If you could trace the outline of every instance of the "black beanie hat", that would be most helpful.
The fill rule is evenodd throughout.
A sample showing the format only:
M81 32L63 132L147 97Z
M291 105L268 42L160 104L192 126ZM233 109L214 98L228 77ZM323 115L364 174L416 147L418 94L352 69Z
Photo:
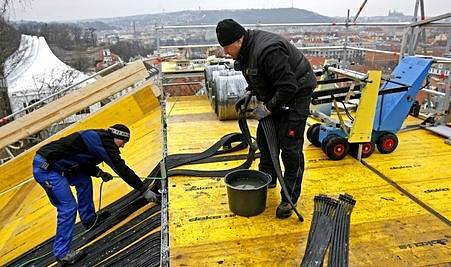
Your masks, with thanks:
M108 128L108 131L113 138L121 139L122 140L129 141L130 137L130 132L129 128L122 124L116 124Z
M238 23L232 19L224 19L217 24L216 31L217 39L219 43L222 47L229 45L233 43L243 36L246 32L246 30Z

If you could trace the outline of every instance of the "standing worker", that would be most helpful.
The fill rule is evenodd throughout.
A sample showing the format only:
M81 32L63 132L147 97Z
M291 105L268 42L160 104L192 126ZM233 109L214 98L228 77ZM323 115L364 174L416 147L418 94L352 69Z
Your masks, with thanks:
M45 145L38 150L33 161L33 172L35 180L44 188L51 202L57 209L57 227L53 250L55 256L58 262L65 264L73 264L83 256L82 252L71 250L71 244L77 210L83 225L87 230L99 224L109 216L106 212L96 215L93 200L93 189L91 176L100 177L105 183L114 177L95 165L104 162L108 164L128 185L141 192L146 201L153 202L158 201L158 196L143 184L139 177L125 163L120 154L120 149L130 140L130 130L122 124L116 124L107 129L98 129L79 131ZM69 186L75 186L77 193L77 202L75 199Z
M276 34L259 30L246 30L238 23L231 19L226 19L219 22L216 28L218 42L223 47L225 52L237 61L248 84L246 95L236 101L235 108L239 110L248 96L255 95L263 104L259 105L253 112L255 117L260 120L268 116L272 116L276 129L278 146L282 153L282 159L285 169L283 178L293 203L297 202L300 196L302 179L304 167L304 157L302 152L304 131L308 115L312 92L316 86L316 78L309 62L297 48L291 44L287 40ZM270 174L272 178L269 188L274 188L276 184L276 175L265 136L260 123L257 129L257 141L261 154L259 170ZM290 217L292 213L292 208L281 190L281 202L276 211L276 217L282 219Z

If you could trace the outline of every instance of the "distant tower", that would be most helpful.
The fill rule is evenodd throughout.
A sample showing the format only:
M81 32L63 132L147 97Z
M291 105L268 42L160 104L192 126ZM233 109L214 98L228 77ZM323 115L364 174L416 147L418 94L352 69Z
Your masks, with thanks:
M137 36L136 25L136 21L133 21L133 32L134 40L137 40Z
M448 35L446 49L446 53L451 53L451 28L448 32Z

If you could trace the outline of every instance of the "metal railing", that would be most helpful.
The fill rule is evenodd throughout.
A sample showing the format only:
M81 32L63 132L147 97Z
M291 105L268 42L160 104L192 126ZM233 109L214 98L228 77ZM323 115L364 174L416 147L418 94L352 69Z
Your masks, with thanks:
M351 22L348 15L348 19L344 22L312 23L285 23L263 24L259 23L253 24L242 24L243 27L251 28L268 27L345 27L347 32L350 27L387 27L404 28L406 29L404 34L400 52L388 51L374 49L349 46L346 38L344 45L338 46L299 47L296 47L300 50L319 50L342 49L346 52L347 49L354 50L399 55L401 59L404 54L408 54L412 55L412 48L416 46L418 38L410 38L409 44L407 44L408 34L409 32L412 36L416 33L413 29L420 27L447 28L451 28L451 23L439 23L435 21L443 20L451 17L451 13L450 12L437 16L419 21L416 20L416 18L418 11L416 6L415 15L415 19L411 22L373 22L363 23ZM215 29L217 25L213 25L193 25L179 26L175 25L171 26L157 26L155 27L157 39L157 53L160 53L160 49L193 48L218 47L218 44L192 44L176 46L160 46L160 32L165 30L190 29ZM451 61L451 58L422 55L414 55L421 57L430 57L437 61L445 62L446 63ZM405 53L404 50L407 45L410 47L409 53Z

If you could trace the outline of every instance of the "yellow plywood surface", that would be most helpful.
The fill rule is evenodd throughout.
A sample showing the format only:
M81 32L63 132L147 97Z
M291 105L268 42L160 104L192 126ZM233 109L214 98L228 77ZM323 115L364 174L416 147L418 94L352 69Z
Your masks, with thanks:
M85 119L74 124L35 146L20 155L13 160L0 165L0 193L32 178L31 161L38 148L47 143L79 130L94 128L104 128L117 123L121 123L135 128L132 124L140 120L146 115L158 109L159 104L154 95L151 88L156 85L146 83L146 84L134 90L125 96L109 104L91 115ZM156 121L155 125L159 125L160 121ZM154 127L154 125L148 125L145 127ZM159 132L159 126L154 130ZM132 134L136 135L135 130Z
M30 181L7 192L0 194L0 266L39 244L55 234L56 224L56 212L54 207L50 205L49 201L44 191L34 180ZM132 138L122 150L122 156L128 165L140 176L147 176L153 168L161 159L160 111L157 99L153 95L149 88L144 91L138 91L124 98L109 106L98 114L92 115L87 121L73 127L83 130L83 126L99 128L104 127L115 121L122 122L129 124ZM132 188L120 179L115 179L103 185L102 202L102 208L128 193ZM100 179L93 178L94 186L94 202L97 210L99 198ZM24 161L25 167L31 171L31 155L29 161ZM100 165L103 170L111 171L105 163Z
M381 154L376 152L364 161L376 169L420 200L451 221L451 179L451 146L445 143L443 138L423 129L409 131L398 133L399 144L396 150L390 154Z
M320 193L336 196L343 191L352 195L358 201L351 217L350 266L402 266L449 265L451 261L449 240L451 235L450 227L362 164L349 156L340 161L330 161L321 150L305 141L304 146L306 165L301 198L298 207L306 222L300 223L294 215L286 220L275 219L275 210L280 200L280 187L268 190L268 198L265 211L260 215L249 218L237 216L229 211L225 184L221 178L200 178L181 176L171 177L169 181L169 225L171 266L299 266L304 253L313 210L313 197ZM41 188L32 182L0 195L0 265L31 248L54 234L55 226L55 213ZM168 105L168 154L198 152L205 150L225 134L240 131L236 121L219 122L212 111L206 97L170 98ZM160 159L160 131L154 125L159 125L160 114L157 108L131 125L133 138L123 151L124 159L141 175L146 175ZM402 149L402 143L415 141L418 137L411 137L411 132L400 134L400 147L391 155L381 155L376 151L367 161L380 162L379 168L384 172L384 160L392 161L409 159L409 153ZM426 134L417 140L428 139L431 145L415 149L425 158L421 162L422 166L432 166L428 154L436 153L443 156L432 160L447 159L446 147L434 146L442 141L435 136ZM115 180L104 185L104 206L131 190L121 181ZM414 183L404 185L417 187L418 191L443 185L438 176L428 174ZM223 169L236 166L240 161L194 165L188 168L199 169ZM431 192L437 205L446 206L448 191ZM408 174L400 173L398 169L391 169L401 182L408 179ZM257 121L250 121L250 131L255 134ZM95 180L95 200L97 204L99 180ZM446 168L440 168L437 172L447 173ZM256 170L258 161L251 167ZM432 172L431 168L423 172Z
M319 193L324 193L335 196L345 191L356 198L357 204L352 215L350 250L350 266L405 266L442 264L451 262L450 248L448 244L450 227L438 219L353 158L348 156L341 161L330 161L319 148L311 146L306 140L305 147L306 168L301 198L298 208L304 214L306 221L301 224L294 215L286 220L275 219L275 210L280 200L279 188L269 189L266 210L258 216L249 218L236 216L229 210L225 184L221 178L171 177L169 183L170 213L170 238L171 266L299 266L305 247L313 209L313 196ZM181 107L187 105L182 101L175 104L172 109L174 115L170 117L169 130L169 147L171 153L200 151L207 148L225 134L238 130L237 122L214 122L215 114L200 114ZM222 167L233 166L241 162L234 162L227 165L217 163ZM191 105L199 106L200 103L190 99ZM255 132L255 122L251 122L251 132ZM201 117L204 123L196 122ZM258 165L254 162L253 169Z

